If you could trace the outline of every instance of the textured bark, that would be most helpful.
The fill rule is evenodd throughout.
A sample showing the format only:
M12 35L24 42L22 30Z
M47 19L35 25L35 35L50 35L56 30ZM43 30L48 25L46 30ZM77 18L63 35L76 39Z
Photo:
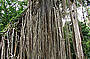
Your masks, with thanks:
M71 18L73 26L74 33L75 37L74 35L75 39L76 43L75 41L76 47L76 54L77 52L76 57L77 55L78 59L84 59L84 56L81 43L81 38L79 28L78 21L76 15L76 7L75 2L73 3L74 9L74 10L70 12L71 16ZM72 10L71 7L70 5L70 10Z
M72 59L71 52L70 43L70 41L69 37L70 39L69 35L70 31L69 33L69 23L67 21L65 25L66 33L65 31L66 43L66 47L67 55L67 59Z
M8 41L7 55L8 57L6 58L11 59L67 59L66 57L66 53L68 53L69 59L71 59L70 44L68 36L69 31L67 27L67 37L65 41L65 39L64 37L63 24L62 20L65 19L66 13L66 0L59 1L57 0L29 0L29 5L25 12L24 12L20 18L16 23L16 25L15 24L11 26L10 26L11 28L9 30L8 35L7 33ZM75 38L76 42L77 56L81 59L80 55L81 56L82 56L81 53L82 53L81 49L82 49L81 45L81 41L79 29L76 16L76 12L74 12L74 13L70 11L71 13L71 17L73 25L74 31ZM4 44L5 44L3 39L2 37L3 42L1 43L3 43L2 48L2 57L0 58L5 59L5 51L4 47L5 48ZM66 46L65 42L67 40L68 45L67 43L67 45ZM12 26L16 26L15 27L12 27ZM61 7L62 5L64 7ZM67 48L64 47L67 46ZM74 18L75 15L75 20ZM62 3L60 3L61 1ZM61 4L61 6L59 5ZM80 46L79 44L80 42Z
M4 56L4 40L3 39L4 39L2 35L2 49L1 55L1 59L5 59L3 58Z
M14 42L13 43L14 40L14 29L16 28L14 28L12 29L12 33L11 37L12 35L11 40L11 59L13 59L13 55L14 57L13 53L14 49L13 50L14 46L14 43L13 45Z
M7 32L7 45L8 43L7 48L7 59L9 59L9 29Z

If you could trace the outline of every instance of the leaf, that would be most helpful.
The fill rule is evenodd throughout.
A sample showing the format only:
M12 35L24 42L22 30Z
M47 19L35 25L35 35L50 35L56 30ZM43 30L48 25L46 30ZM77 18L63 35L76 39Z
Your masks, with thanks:
M2 24L1 22L0 26L4 25Z

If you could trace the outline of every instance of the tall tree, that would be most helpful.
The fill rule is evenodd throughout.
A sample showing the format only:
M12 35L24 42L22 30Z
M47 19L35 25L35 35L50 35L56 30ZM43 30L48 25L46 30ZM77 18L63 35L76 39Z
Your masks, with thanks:
M81 38L79 28L77 17L77 15L76 11L77 13L75 1L72 2L74 3L69 3L71 4L70 7L71 12L70 10L70 15L73 26L73 35L75 35L74 38L76 42L75 41L76 47L76 53L77 53L76 57L79 59L84 59L84 56L81 42ZM73 4L73 8L72 10L72 6ZM70 0L69 2L71 2Z

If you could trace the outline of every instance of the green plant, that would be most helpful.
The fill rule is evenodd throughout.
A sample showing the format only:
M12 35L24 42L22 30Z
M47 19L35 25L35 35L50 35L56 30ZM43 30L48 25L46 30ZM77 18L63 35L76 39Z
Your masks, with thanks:
M27 7L27 1L26 0L24 1L10 0L0 0L0 31L2 31L13 18L15 18L22 13L25 8L26 5Z
M82 22L80 23L81 25L81 29L83 36L84 39L82 41L84 51L85 57L86 55L89 59L90 57L90 27L88 26L86 26L86 24Z

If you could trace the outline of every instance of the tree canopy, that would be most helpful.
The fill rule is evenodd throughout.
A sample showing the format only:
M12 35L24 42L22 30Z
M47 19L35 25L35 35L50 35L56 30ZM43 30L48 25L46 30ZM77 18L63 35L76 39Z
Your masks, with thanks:
M27 6L27 0L23 1L13 0L0 0L0 31L2 31L5 27L12 19L13 18L17 17L16 16L20 15Z

